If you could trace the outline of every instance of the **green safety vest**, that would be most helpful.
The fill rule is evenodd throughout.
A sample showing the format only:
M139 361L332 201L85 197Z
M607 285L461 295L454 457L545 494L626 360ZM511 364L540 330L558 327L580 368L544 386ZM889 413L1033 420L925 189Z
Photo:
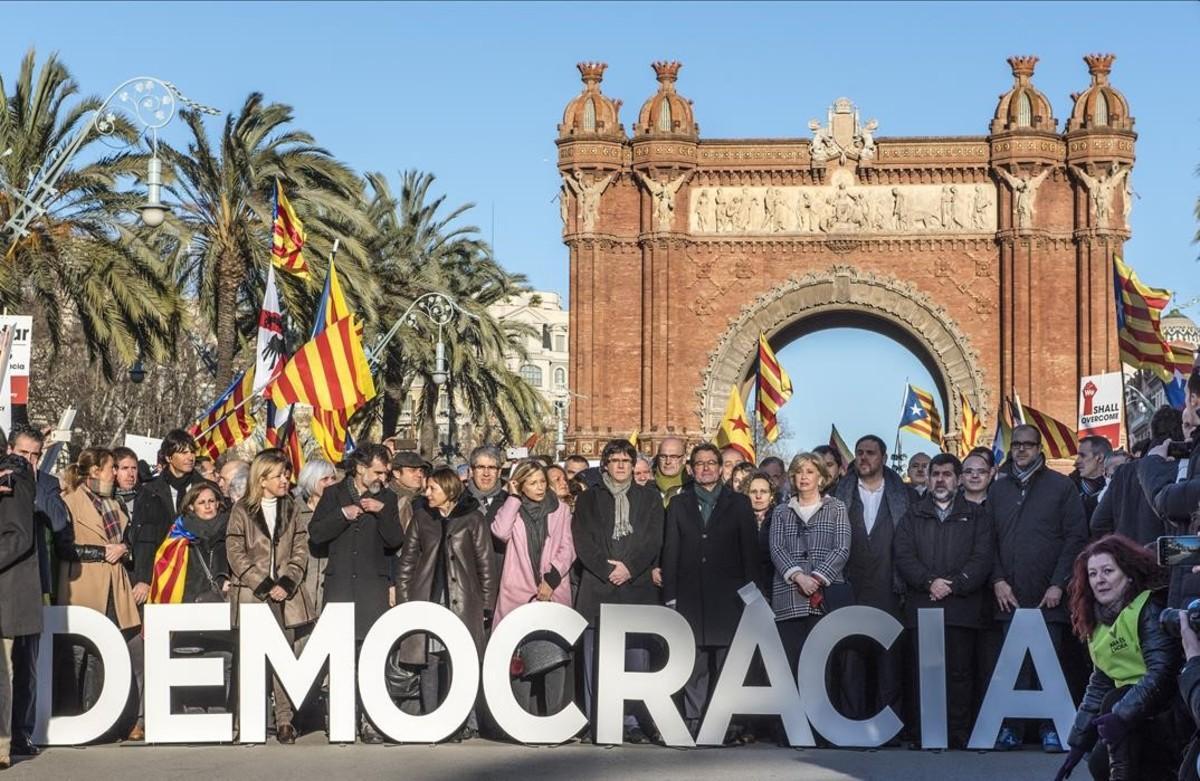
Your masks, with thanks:
M1117 688L1135 684L1145 676L1147 669L1141 650L1138 629L1139 616L1144 605L1151 595L1151 591L1144 591L1120 612L1111 626L1102 624L1096 627L1089 642L1089 651L1095 666L1109 677Z

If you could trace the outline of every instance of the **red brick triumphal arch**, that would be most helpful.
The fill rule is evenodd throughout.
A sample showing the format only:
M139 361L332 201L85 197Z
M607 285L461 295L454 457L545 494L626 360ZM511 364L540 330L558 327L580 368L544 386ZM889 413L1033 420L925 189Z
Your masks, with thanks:
M805 333L836 324L860 324L893 337L919 354L939 384L950 430L958 418L957 390L963 392L991 428L1001 399L1015 391L1024 401L1068 423L1076 418L1076 377L1119 368L1111 301L1111 260L1127 238L1135 135L1126 99L1108 83L1113 55L1084 57L1092 81L1073 98L1071 114L1060 132L1049 101L1032 83L1037 57L1010 57L1013 84L1000 98L986 136L893 138L875 135L881 123L863 119L850 99L838 98L802 139L701 139L692 104L676 91L679 63L653 63L659 89L642 106L630 136L619 120L620 102L601 93L604 64L580 63L584 90L569 102L558 130L558 165L563 178L563 235L570 254L570 448L595 456L604 440L636 430L646 451L669 433L708 439L719 421L730 386L750 373L759 332L765 332L776 349ZM870 366L848 355L841 366L819 367L793 381L835 391L838 383L869 379Z

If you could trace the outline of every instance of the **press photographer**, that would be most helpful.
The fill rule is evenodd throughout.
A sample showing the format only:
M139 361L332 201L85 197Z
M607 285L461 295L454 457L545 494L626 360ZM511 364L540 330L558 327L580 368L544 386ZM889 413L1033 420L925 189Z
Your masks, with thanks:
M1176 619L1186 660L1178 679L1179 690L1196 726L1200 728L1200 636L1196 633L1200 627L1200 600L1189 605L1188 609L1175 611L1170 615L1163 614L1164 626L1169 619ZM1200 733L1195 733L1188 746L1177 777L1182 781L1193 781L1198 778L1197 762L1200 757Z
M1088 766L1093 778L1110 780L1175 778L1180 753L1171 728L1171 709L1180 653L1179 646L1160 622L1164 572L1150 552L1121 535L1108 535L1085 548L1075 561L1069 590L1072 626L1077 636L1087 644L1094 668L1068 740L1070 753L1056 776L1056 781L1066 778L1089 751Z
M1200 433L1197 416L1200 405L1200 370L1193 369L1187 384L1187 403L1183 415L1184 440L1165 440L1152 447L1138 465L1138 475L1144 494L1166 526L1168 533L1193 533L1192 518L1200 503L1200 449L1195 446ZM1200 575L1193 574L1188 567L1173 567L1171 571L1168 601L1169 607L1180 608L1200 595Z

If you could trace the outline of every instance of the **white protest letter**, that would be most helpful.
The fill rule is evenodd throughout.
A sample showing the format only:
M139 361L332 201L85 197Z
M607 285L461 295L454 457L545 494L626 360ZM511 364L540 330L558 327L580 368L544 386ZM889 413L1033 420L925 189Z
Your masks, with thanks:
M194 743L227 742L232 740L233 714L171 714L171 689L180 686L224 686L224 661L219 658L171 658L171 633L190 631L229 631L231 624L230 606L224 603L200 604L146 604L144 610L144 656L145 664L144 697L145 739L147 743Z
M781 715L790 745L813 746L814 740L799 693L776 627L774 613L754 584L749 584L738 591L746 604L704 719L697 741L703 745L722 745L732 716L736 714ZM764 686L743 686L756 649L760 652L766 671L768 684Z
M1041 611L1037 609L1017 609L1014 614L968 745L972 749L992 749L1004 718L1037 718L1053 720L1060 736L1069 734L1073 724L1076 710ZM1042 690L1015 690L1015 684L1028 651Z
M319 677L325 661L329 659L329 739L333 742L353 742L356 736L354 678L354 654L355 646L354 607L352 603L327 603L298 659L267 603L244 603L239 606L239 641L240 743L260 743L265 741L265 697L267 693L267 662L294 704L300 704Z
M435 742L445 739L462 726L474 705L479 685L479 656L473 637L458 616L445 607L432 602L414 601L395 606L375 622L365 639L360 652L358 677L360 698L365 711L379 730L394 740L406 742ZM427 632L436 636L445 647L450 660L451 676L449 691L440 706L431 713L419 716L403 713L391 700L386 686L385 667L389 653L398 639L413 632Z
M845 717L832 705L826 686L825 675L830 653L839 642L850 636L861 635L875 640L887 651L904 629L889 613L867 606L850 606L834 611L820 619L805 642L798 664L800 692L810 721L819 733L838 746L878 747L900 733L902 722L890 706L886 706L875 716L859 721Z
M923 608L918 610L918 639L921 735L922 749L944 749L948 747L948 731L944 617L944 611L940 608Z
M642 701L667 745L691 747L694 743L671 696L689 680L695 659L694 636L686 620L675 611L661 606L604 604L600 610L596 720L596 739L598 743L621 744L623 737L623 715L625 700ZM665 668L656 672L630 672L625 669L626 637L630 634L648 634L662 637L668 649Z
M119 718L127 701L131 679L131 664L126 642L118 627L103 614L90 608L79 606L44 606L43 623L37 667L36 721L33 742L40 745L75 745L89 742L105 734ZM53 695L55 634L84 636L95 645L103 664L104 678L101 692L92 708L80 715L51 717Z

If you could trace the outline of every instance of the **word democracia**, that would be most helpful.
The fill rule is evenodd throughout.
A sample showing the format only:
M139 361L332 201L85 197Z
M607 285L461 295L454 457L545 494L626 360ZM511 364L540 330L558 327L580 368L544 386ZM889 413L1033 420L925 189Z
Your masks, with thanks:
M356 733L356 689L367 717L389 738L400 743L437 743L459 729L475 704L481 683L490 712L509 736L525 744L565 743L587 725L587 717L574 703L544 718L525 712L512 695L509 667L514 650L532 632L551 632L573 645L586 629L586 620L573 609L553 602L531 603L512 612L494 629L481 662L471 634L454 613L433 602L410 602L394 607L372 625L355 660L354 604L328 603L298 658L266 604L241 604L238 625L239 743L265 742L267 674L275 674L293 701L300 702L328 667L329 741L354 742ZM843 608L820 620L805 643L795 676L788 666L771 609L755 590L746 606L697 738L692 738L671 696L684 687L694 665L695 645L690 627L677 612L662 606L603 605L598 625L597 692L594 731L598 744L622 743L624 707L629 700L643 702L668 746L721 745L734 715L779 715L792 746L814 746L814 730L837 746L879 747L897 735L903 724L890 706L865 721L845 718L831 703L824 680L830 651L844 638L861 634L889 649L903 629L894 618L878 609L861 606ZM172 633L232 631L227 604L147 605L144 617L144 698L146 743L232 743L232 713L171 713L172 688L225 685L221 659L171 657ZM990 748L1005 717L1053 719L1061 735L1069 732L1075 709L1040 610L1017 610L1014 616L968 747ZM79 745L97 739L111 728L124 709L132 672L126 644L116 626L102 614L85 607L46 607L42 643L52 644L56 635L81 635L96 645L105 669L103 689L91 710L75 716L51 716L53 652L39 654L36 742L45 745ZM448 650L453 673L448 696L434 712L423 715L404 714L389 697L384 677L388 656L399 638L417 632L434 634ZM920 610L918 634L922 746L935 749L947 746L945 649L942 611ZM626 638L631 634L658 636L666 650L666 666L651 673L624 670ZM1018 671L1028 652L1036 668L1042 690L1015 690ZM767 685L743 684L756 651L765 663Z

